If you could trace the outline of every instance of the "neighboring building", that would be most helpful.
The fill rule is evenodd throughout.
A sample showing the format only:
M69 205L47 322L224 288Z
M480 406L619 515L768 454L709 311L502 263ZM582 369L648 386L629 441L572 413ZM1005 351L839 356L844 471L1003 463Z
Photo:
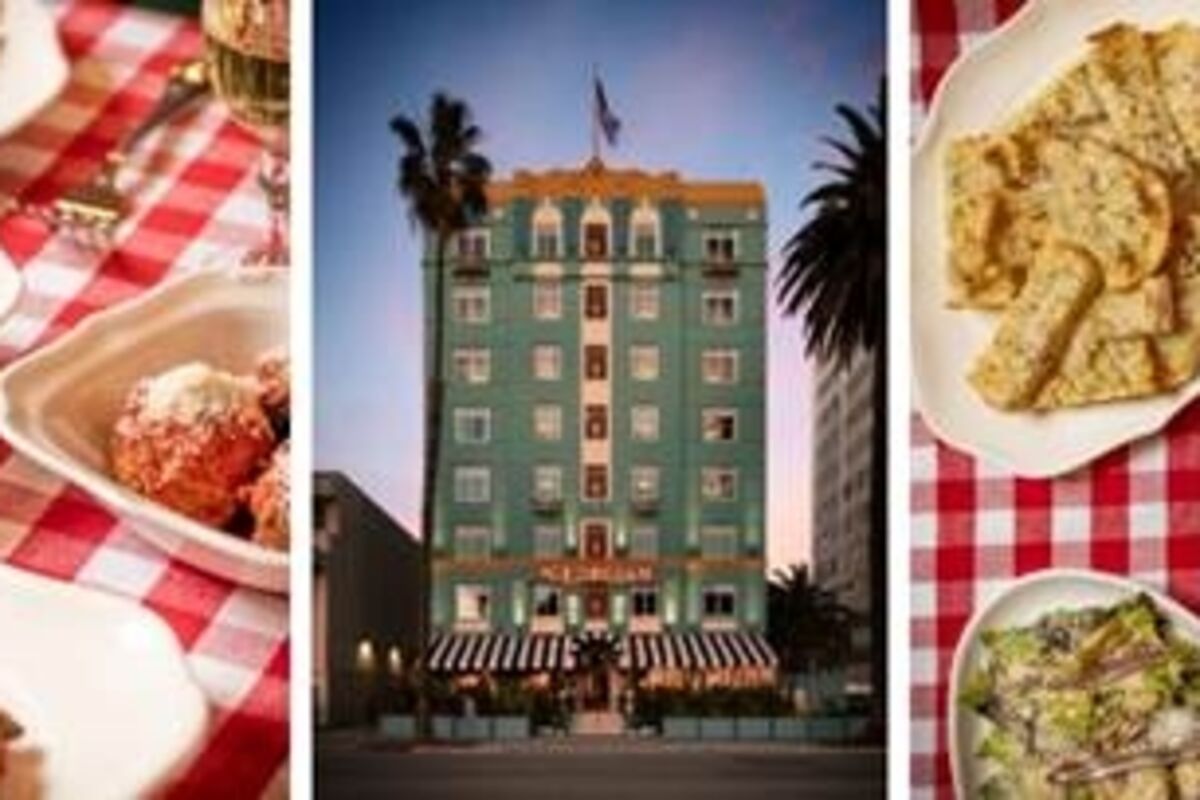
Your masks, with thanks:
M351 725L367 721L387 679L397 678L418 655L417 636L420 601L421 548L418 542L342 473L318 471L314 480L314 523L313 654L315 718L318 725Z
M691 182L672 174L610 169L594 159L581 169L525 172L489 186L490 218L461 236L449 260L445 315L447 387L435 533L432 669L456 674L579 672L583 705L603 708L632 669L649 682L679 683L701 674L707 682L752 683L771 679L775 659L760 633L765 622L764 301L766 223L763 189L757 183ZM433 260L425 257L427 298L432 298Z
M813 546L814 578L817 584L834 592L841 603L862 615L863 622L854 632L854 662L850 671L851 681L862 683L869 679L870 630L867 621L871 600L870 573L870 517L874 375L874 355L859 350L843 368L835 361L820 361L816 369L815 432L813 507Z

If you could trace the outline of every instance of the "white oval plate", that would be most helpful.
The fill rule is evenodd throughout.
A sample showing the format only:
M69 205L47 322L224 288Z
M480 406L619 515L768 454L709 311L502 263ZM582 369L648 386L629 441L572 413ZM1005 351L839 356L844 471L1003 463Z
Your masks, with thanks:
M65 86L69 75L69 66L59 40L54 18L48 7L39 0L3 0L0 4L0 88L0 137L5 136L32 118L56 97Z
M989 628L1030 625L1050 611L1112 605L1138 593L1149 595L1177 633L1200 643L1200 620L1179 603L1158 591L1125 578L1102 573L1069 569L1050 569L1030 574L1012 582L1003 593L981 608L967 625L957 645L952 662L948 701L950 754L955 796L962 799L979 797L979 789L986 777L975 754L985 734L988 723L977 714L960 706L957 701L967 675L983 662L984 650L980 642L980 633Z
M14 712L44 755L45 800L120 800L151 795L189 761L203 741L208 721L207 700L195 684L174 634L159 618L132 602L41 577L0 565L0 705Z
M4 321L15 309L21 293L23 283L20 273L5 253L0 247L0 324Z
M30 459L79 486L130 522L131 529L180 560L233 581L273 592L288 591L289 554L268 549L197 522L149 500L117 483L108 472L108 442L122 402L137 379L198 359L237 373L249 373L263 352L288 346L288 269L233 268L205 270L167 282L124 303L92 315L51 344L22 357L0 373L0 435Z
M964 378L973 358L987 344L996 324L994 316L948 308L947 249L944 226L944 155L949 142L963 135L994 128L1085 53L1088 35L1121 20L1153 29L1184 20L1200 24L1200 4L1194 0L1033 0L988 40L955 63L940 86L914 157L912 177L912 247L911 302L915 403L934 433L953 446L992 461L1016 474L1029 477L1047 477L1066 473L1117 447L1157 431L1200 392L1200 380L1193 380L1179 392L1154 398L1043 414L998 412L983 403Z

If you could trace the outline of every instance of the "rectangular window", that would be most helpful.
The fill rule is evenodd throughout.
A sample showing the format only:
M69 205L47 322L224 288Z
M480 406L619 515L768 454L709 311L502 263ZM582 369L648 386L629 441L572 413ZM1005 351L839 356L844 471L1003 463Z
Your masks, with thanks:
M737 415L735 409L713 408L704 408L702 412L702 432L703 440L707 442L731 442L737 439Z
M736 235L731 231L715 231L704 234L705 259L710 264L725 264L732 263L736 256Z
M557 586L543 585L534 585L534 611L535 617L543 619L559 617L562 611L561 596L561 591Z
M634 558L643 559L657 558L659 554L658 533L657 527L648 525L642 525L633 527L631 532L630 545L630 556Z
M657 234L656 227L653 223L643 222L635 225L633 236L635 257L639 259L654 259L657 254Z
M483 324L490 321L490 288L486 286L455 286L452 290L452 303L453 315L456 322L468 324Z
M702 294L702 322L707 325L722 326L734 324L737 320L738 310L738 293L736 289L705 290Z
M738 351L734 349L705 349L702 354L702 371L703 381L707 384L728 385L737 383L739 362Z
M484 230L468 230L459 234L458 241L458 252L461 260L465 262L476 263L483 261L488 255L488 233Z
M654 320L658 318L660 311L660 285L656 282L645 280L634 280L630 285L630 314L632 318L642 320Z
M454 529L454 553L457 558L475 560L487 559L491 552L491 529L485 526L461 525Z
M555 465L536 465L533 472L533 497L536 502L543 503L556 503L562 500L562 486L563 482L562 467Z
M658 617L658 593L656 587L640 586L633 589L631 593L632 616L641 618Z
M458 585L456 589L456 620L460 623L474 625L486 625L490 619L490 592L488 587L480 585Z
M586 345L584 353L585 357L585 377L590 380L606 380L608 370L608 351L606 345Z
M603 465L586 465L584 480L584 499L589 500L605 500L609 497L608 484L608 468Z
M734 501L737 496L738 474L736 469L724 467L704 467L701 471L702 495L705 501Z
M562 370L562 348L558 345L546 345L535 345L532 352L533 362L532 368L534 378L538 380L552 381L560 379Z
M490 441L491 427L491 410L487 408L456 408L454 412L454 421L455 441L460 444L485 444Z
M606 285L590 284L585 286L585 318L595 320L605 320L608 315L608 289Z
M651 405L634 405L631 410L631 436L633 440L650 442L659 440L659 430L660 420L658 407Z
M490 502L491 475L489 467L457 467L454 471L454 491L455 501L461 503L481 504Z
M730 559L738 556L738 532L736 527L728 525L701 525L700 534L701 553L704 558L717 559Z
M534 527L534 549L535 557L543 559L553 559L560 558L563 554L564 548L562 527L555 525L540 525Z
M533 428L534 438L540 441L560 441L562 434L562 406L547 404L539 404L534 407L533 414Z
M659 468L655 466L634 466L631 471L631 496L634 502L653 502L659 499Z
M604 223L588 223L585 227L584 232L585 256L590 259L602 259L607 257L608 245L608 226Z
M535 251L537 258L544 260L553 260L558 258L559 252L559 239L558 226L551 224L543 224L536 227L535 235Z
M659 376L660 365L659 360L659 347L655 345L635 345L630 348L630 364L631 376L634 380L645 381L656 380Z
M533 282L533 307L534 317L539 320L555 320L562 318L562 285L560 281L548 279L538 279Z
M736 612L736 590L731 586L724 585L722 586L714 586L705 588L703 594L703 608L705 617L719 619L732 619Z
M599 404L588 404L585 409L585 438L592 440L603 440L608 438L608 414L606 406Z
M453 370L455 379L463 383L476 384L485 384L490 381L491 367L490 349L486 348L456 348L453 352Z

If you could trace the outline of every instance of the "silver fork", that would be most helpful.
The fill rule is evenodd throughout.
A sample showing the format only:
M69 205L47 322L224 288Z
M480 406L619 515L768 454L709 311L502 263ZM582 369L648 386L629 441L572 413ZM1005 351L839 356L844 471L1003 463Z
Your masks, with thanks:
M150 113L106 154L98 171L91 179L67 191L63 196L49 204L23 203L15 199L9 200L7 208L0 204L0 217L7 213L20 213L38 218L49 224L52 229L66 233L82 243L99 246L108 244L116 227L129 211L129 202L116 184L119 172L139 143L152 131L166 122L210 90L204 62L198 59L179 64L172 70L164 92Z

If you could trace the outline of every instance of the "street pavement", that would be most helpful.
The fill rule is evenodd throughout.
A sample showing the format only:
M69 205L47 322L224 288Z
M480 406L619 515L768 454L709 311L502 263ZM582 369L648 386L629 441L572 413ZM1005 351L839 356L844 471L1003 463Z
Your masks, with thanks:
M499 748L405 748L336 744L318 739L317 798L403 798L407 800L692 800L788 800L804 798L868 800L885 796L885 755L879 750L693 745L568 740L569 744Z

